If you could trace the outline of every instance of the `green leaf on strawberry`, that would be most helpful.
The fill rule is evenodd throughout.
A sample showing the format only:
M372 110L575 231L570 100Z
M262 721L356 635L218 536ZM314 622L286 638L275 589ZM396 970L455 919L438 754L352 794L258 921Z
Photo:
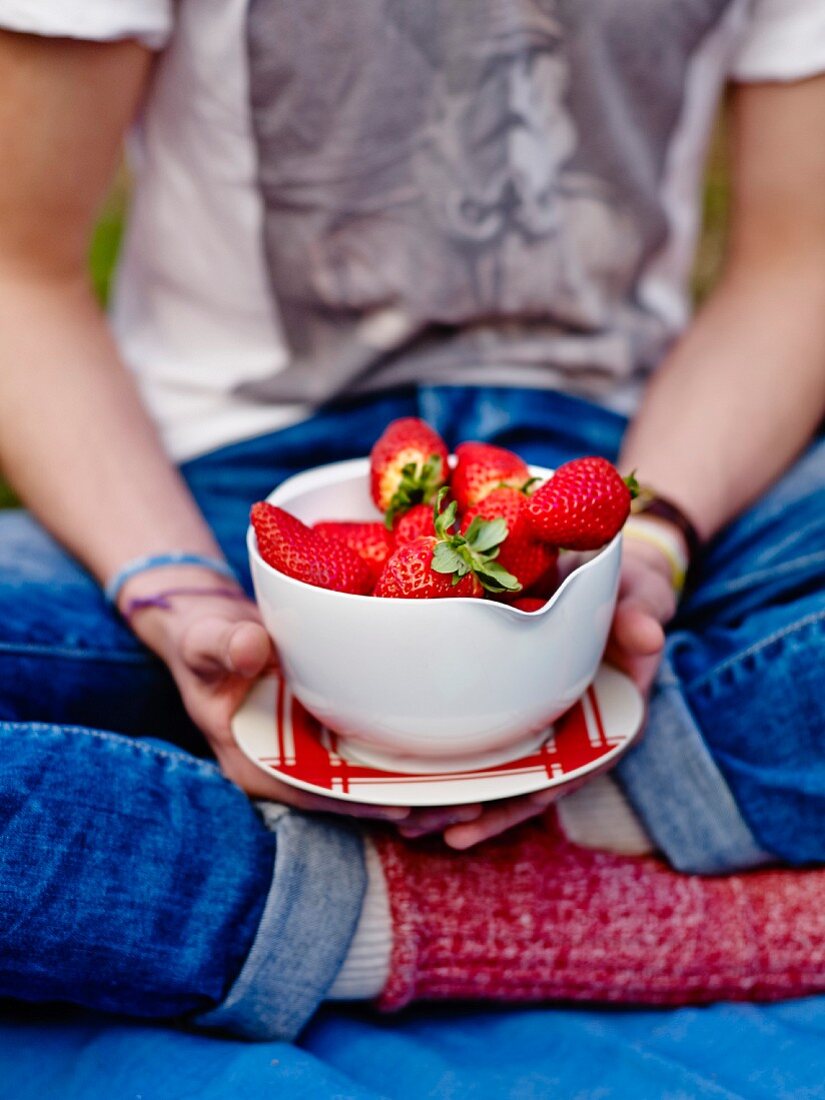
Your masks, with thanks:
M443 482L443 460L438 454L432 454L423 465L412 462L403 467L399 484L391 499L385 515L385 526L391 531L397 517L405 513L416 504L430 502Z
M437 572L444 573L452 573L458 571L464 563L458 551L445 542L441 542L436 547L433 554L433 567Z
M519 580L495 562L501 543L507 538L508 530L505 520L500 517L487 521L478 516L464 534L452 531L457 517L457 505L454 500L442 511L442 506L448 491L446 487L439 491L434 508L434 523L438 540L433 551L431 567L434 572L453 576L453 586L471 572L489 592L518 591L522 588Z
M491 561L476 570L476 575L483 586L490 592L519 592L523 587L516 578L495 561Z
M476 552L483 553L497 548L509 534L506 522L501 516L489 521L476 516L464 536Z

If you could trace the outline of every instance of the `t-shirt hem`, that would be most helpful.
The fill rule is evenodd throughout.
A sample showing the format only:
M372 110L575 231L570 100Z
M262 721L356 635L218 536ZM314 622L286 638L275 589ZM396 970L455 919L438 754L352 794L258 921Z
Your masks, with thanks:
M87 0L82 7L75 4L55 5L44 4L42 0L0 0L0 28L47 37L60 37L90 41L113 41L136 38L151 49L160 49L165 46L171 33L173 20L170 0L121 0L116 5L110 0Z
M825 71L825 7L810 0L793 0L771 6L764 0L752 19L746 38L731 66L729 76L736 83L791 82L805 79Z
M490 387L557 392L595 404L628 419L636 412L641 396L644 381L634 379L605 394L595 395L582 387L560 386L557 380L545 373L501 367L485 369L478 366L471 377L461 373L447 372L435 374L419 373L414 377L398 377L373 384L363 384L348 391L339 397L379 395L408 385ZM166 451L177 464L181 465L232 446L290 428L314 415L321 406L257 406L254 418L242 425L235 418L231 430L227 424L227 418L216 416L205 423L201 421L197 425L161 424L160 429Z

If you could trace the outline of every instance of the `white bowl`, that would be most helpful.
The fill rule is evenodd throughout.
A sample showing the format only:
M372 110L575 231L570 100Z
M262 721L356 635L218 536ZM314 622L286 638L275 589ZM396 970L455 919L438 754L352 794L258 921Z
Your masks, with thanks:
M249 528L247 540L256 596L266 627L274 640L293 693L315 717L345 738L347 757L373 766L397 771L454 770L491 766L523 755L539 745L549 724L580 698L596 674L605 647L617 595L621 550L621 534L596 554L576 556L581 564L568 574L550 601L537 612L528 613L488 600L461 598L441 600L386 599L332 592L289 578L262 561L253 529ZM322 520L373 520L381 518L369 496L367 458L325 465L286 480L267 499L309 524ZM532 475L546 479L552 471L532 466Z

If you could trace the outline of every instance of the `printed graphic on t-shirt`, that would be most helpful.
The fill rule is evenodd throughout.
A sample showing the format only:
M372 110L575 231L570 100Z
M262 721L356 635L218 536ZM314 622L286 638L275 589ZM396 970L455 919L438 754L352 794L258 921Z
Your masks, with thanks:
M668 333L635 294L640 274L668 235L659 195L666 154L683 105L686 72L692 55L729 6L730 0L356 0L251 0L248 19L251 109L265 210L264 242L272 288L294 359L287 371L242 387L241 394L261 400L322 400L350 385L385 385L427 375L457 381L463 369L486 363L569 372L590 390L652 367L664 351Z

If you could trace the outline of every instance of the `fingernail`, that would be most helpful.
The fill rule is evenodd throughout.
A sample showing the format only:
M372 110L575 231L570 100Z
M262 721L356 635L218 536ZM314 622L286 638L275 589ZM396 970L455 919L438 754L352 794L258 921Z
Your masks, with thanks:
M483 810L481 806L469 807L455 814L451 819L451 824L467 823L477 820L482 814Z
M388 807L385 812L386 819L392 821L402 821L410 817L411 810L410 808L398 807Z
M471 838L462 838L461 833L458 837L450 836L449 831L444 834L444 840L448 847L461 851L471 847L474 842Z

